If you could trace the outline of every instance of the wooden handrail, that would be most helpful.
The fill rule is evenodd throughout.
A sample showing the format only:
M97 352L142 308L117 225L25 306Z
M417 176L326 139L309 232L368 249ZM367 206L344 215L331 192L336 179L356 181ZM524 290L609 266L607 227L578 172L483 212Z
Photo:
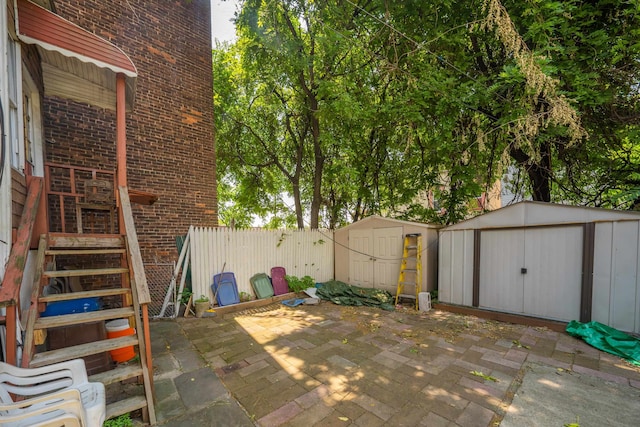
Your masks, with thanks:
M47 245L47 239L45 234L40 236L36 261L36 268L31 295L31 305L27 312L26 331L24 338L22 360L22 367L24 368L28 367L33 356L35 347L34 340L34 325L38 315L38 296L40 293L42 276L44 268L45 253Z
M27 196L17 233L17 238L15 243L13 244L0 290L0 307L3 307L18 304L20 289L30 245L32 234L37 215L39 205L43 188L43 179L39 177L32 177L29 184Z
M150 303L151 299L145 274L143 262L140 250L136 231L127 187L119 186L120 203L122 210L122 214L124 225L124 230L126 234L131 260L131 267L139 304L142 305Z
M142 311L135 314L142 317L142 339L139 346L141 353L140 357L146 360L142 364L144 369L148 369L148 375L144 375L145 381L145 391L147 399L149 412L149 416L152 426L156 421L155 410L153 404L153 371L149 322L148 307L151 300L142 258L134 222L128 190L126 186L118 186L121 210L121 216L124 227L121 227L121 234L124 230L127 238L127 243L128 259L131 271L131 281L133 297L135 302L134 306L139 306Z
M17 362L17 343L16 334L19 299L20 291L33 231L43 190L43 179L38 177L32 177L29 183L27 196L17 233L16 241L12 247L0 290L0 307L6 307L6 362L15 366Z

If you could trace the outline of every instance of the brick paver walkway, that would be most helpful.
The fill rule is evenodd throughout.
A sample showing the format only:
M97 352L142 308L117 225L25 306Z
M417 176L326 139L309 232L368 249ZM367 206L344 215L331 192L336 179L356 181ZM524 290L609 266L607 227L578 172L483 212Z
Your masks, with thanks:
M640 388L640 369L565 334L544 329L500 323L433 310L419 314L411 310L391 312L365 307L344 307L325 302L317 306L289 307L278 305L212 318L179 320L181 327L210 367L214 368L228 390L260 426L392 426L491 426L499 424L529 363L536 362Z

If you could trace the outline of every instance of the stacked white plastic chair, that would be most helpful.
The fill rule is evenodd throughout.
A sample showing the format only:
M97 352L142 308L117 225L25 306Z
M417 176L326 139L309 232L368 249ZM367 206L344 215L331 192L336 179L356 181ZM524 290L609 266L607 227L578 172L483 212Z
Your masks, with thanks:
M105 392L103 383L89 382L83 359L77 359L43 367L27 369L16 367L0 362L0 425L10 427L43 427L68 426L91 427L101 427L106 415Z

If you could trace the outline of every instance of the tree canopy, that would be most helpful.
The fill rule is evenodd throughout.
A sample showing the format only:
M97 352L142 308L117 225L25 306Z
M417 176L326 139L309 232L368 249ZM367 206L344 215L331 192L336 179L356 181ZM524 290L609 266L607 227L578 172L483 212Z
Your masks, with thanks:
M239 40L233 44L215 46L213 54L216 134L221 221L247 227L254 215L270 220L268 226L337 227L374 213L406 219L451 223L468 216L472 201L489 191L498 179L522 198L626 209L640 205L640 150L638 142L640 119L640 1L471 0L466 2L417 0L390 2L374 0L245 0L235 20ZM425 203L425 193L433 203Z

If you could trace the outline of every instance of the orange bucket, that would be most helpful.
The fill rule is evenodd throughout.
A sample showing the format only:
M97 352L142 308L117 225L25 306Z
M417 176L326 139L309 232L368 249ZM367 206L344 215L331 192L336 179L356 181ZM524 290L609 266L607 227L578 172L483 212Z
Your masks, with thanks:
M135 335L135 329L131 328L127 319L118 319L106 323L107 337L111 339L126 336ZM111 358L116 362L126 362L135 357L135 351L133 346L131 346L109 351Z

